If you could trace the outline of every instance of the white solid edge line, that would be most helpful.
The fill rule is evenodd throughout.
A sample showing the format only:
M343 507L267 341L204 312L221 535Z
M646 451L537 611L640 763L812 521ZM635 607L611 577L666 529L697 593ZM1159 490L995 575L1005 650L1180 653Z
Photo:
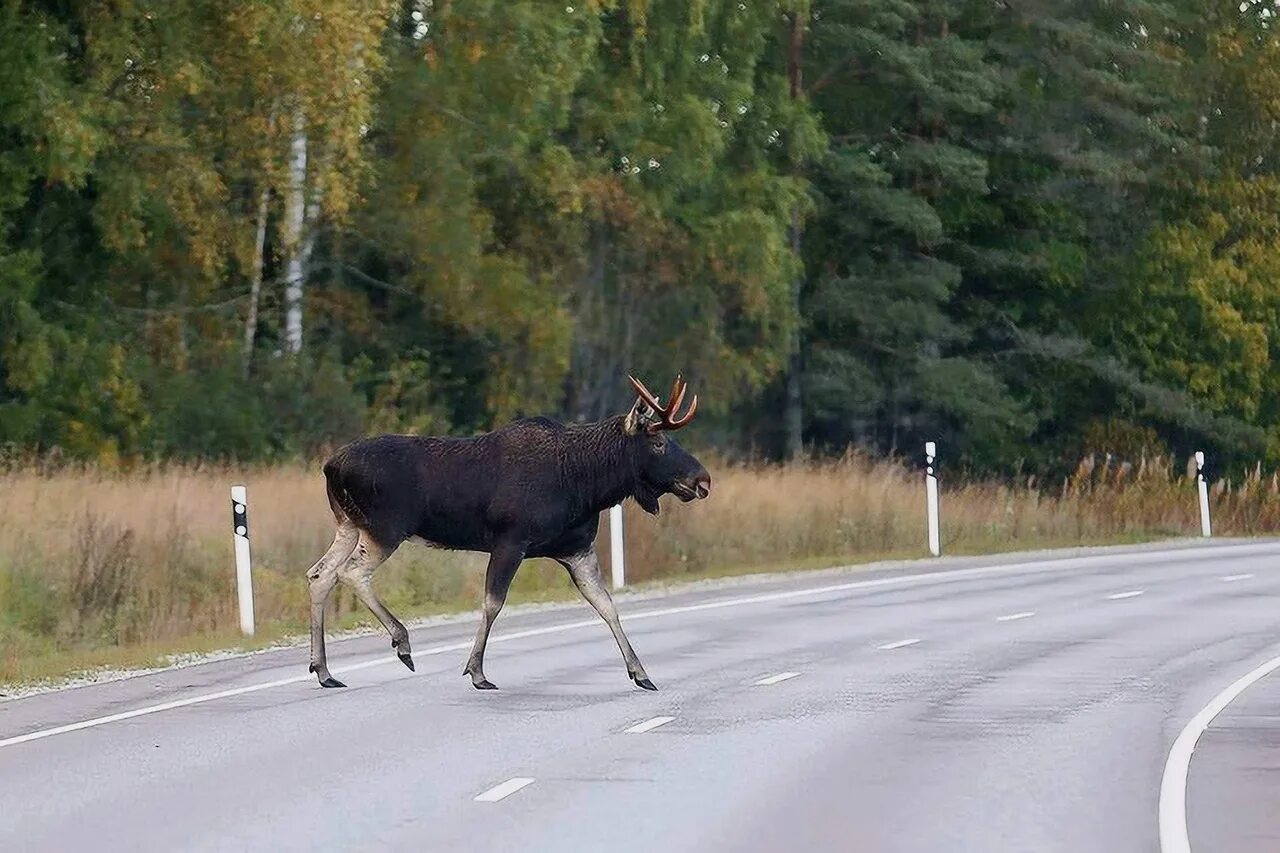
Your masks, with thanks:
M632 726L624 730L624 733L635 734L645 733L671 722L675 719L673 716L658 716Z
M474 797L474 802L497 802L526 787L534 782L535 778L521 777L514 777Z
M1145 590L1133 590L1125 592L1117 593L1106 596L1110 600L1121 600L1136 597L1144 594Z
M751 686L769 686L800 676L799 672L789 671L762 678L754 682Z
M1252 573L1245 573L1241 574L1235 574L1222 577L1221 580L1225 582L1233 582L1243 580L1251 579L1256 576Z
M1275 542L1253 545L1228 545L1119 554L1103 554L968 568L847 582L799 590L762 594L640 612L623 617L628 622L666 616L854 590L926 583L943 583L1015 572L1037 572L1061 570L1084 563L1123 559L1138 563L1157 562L1172 555L1231 551L1242 553L1278 550ZM156 713L275 688L310 681L315 676L306 674L181 699L32 732L0 740L1 748ZM490 637L491 644L568 631L603 624L597 619L588 619ZM400 662L395 656L386 656L333 670L336 675ZM472 641L461 641L413 652L419 657L469 649Z
M997 617L995 621L1000 622L1010 622L1032 617L1036 615L1036 611L1025 611L1016 613L1004 615Z
M1249 686L1280 667L1280 657L1276 657L1259 666L1234 682L1220 693L1184 727L1172 745L1162 776L1159 800L1159 824L1160 846L1163 853L1191 853L1186 815L1186 793L1190 761L1199 738L1217 716Z
M913 645L921 642L921 638L911 638L888 643L877 646L877 650L893 650Z

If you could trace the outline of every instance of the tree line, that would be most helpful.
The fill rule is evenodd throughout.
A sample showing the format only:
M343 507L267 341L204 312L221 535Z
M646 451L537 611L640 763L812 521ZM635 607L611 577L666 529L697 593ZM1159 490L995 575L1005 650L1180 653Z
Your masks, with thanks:
M1273 4L1259 0L389 0L111 0L4 0L0 17L0 445L12 453L117 463L142 458L258 460L304 455L367 431L474 432L526 413L592 420L627 405L626 370L660 383L679 368L702 394L703 441L731 452L778 458L859 448L913 455L927 437L971 469L1003 472L1071 465L1087 450L1136 456L1202 447L1233 463L1280 462L1280 378L1271 349L1280 332L1280 188L1276 168L1280 65Z

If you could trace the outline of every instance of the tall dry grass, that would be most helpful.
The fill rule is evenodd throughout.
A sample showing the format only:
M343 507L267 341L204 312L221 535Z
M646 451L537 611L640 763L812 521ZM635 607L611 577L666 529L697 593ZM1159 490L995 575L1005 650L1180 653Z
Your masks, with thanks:
M317 466L254 468L159 466L121 474L92 470L21 470L0 474L0 683L47 674L94 662L136 662L164 649L207 647L236 638L235 588L229 525L229 485L248 484L258 620L267 639L306 628L305 570L330 542L332 523ZM658 520L627 505L628 580L635 582L796 566L811 566L922 553L924 516L920 475L898 464L852 455L840 460L779 466L716 464L713 499L681 507L669 498ZM943 482L943 545L951 553L1125 541L1198 532L1194 483L1166 459L1117 468L1087 460L1073 477L1054 483ZM393 611L411 614L470 608L479 599L483 556L436 551L407 545L380 571L379 588ZM1257 471L1237 484L1218 483L1213 494L1215 531L1225 534L1256 534L1280 528L1280 482ZM524 567L512 591L512 601L571 595L563 571L544 560ZM350 593L339 587L336 606L339 625L367 619Z

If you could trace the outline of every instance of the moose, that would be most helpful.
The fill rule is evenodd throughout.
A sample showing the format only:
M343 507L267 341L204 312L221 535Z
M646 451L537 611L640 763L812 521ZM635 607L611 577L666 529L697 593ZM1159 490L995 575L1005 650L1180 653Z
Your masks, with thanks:
M433 547L489 553L481 620L465 670L476 689L496 689L483 670L486 642L518 567L527 558L548 557L563 565L581 595L608 625L620 649L630 677L639 688L656 690L622 629L614 603L603 582L594 543L601 511L630 497L652 516L659 514L659 497L671 493L684 503L709 497L712 479L702 464L667 434L687 426L698 410L696 394L683 415L678 415L688 387L678 374L665 405L635 376L628 376L637 396L629 411L597 422L567 425L545 417L523 418L495 431L468 438L383 435L356 441L338 450L324 465L328 499L337 527L332 545L307 572L311 606L311 670L324 688L345 687L328 670L324 640L324 606L339 579L349 585L389 632L392 648L407 668L414 670L408 630L377 597L372 584L373 572L406 540L415 538Z

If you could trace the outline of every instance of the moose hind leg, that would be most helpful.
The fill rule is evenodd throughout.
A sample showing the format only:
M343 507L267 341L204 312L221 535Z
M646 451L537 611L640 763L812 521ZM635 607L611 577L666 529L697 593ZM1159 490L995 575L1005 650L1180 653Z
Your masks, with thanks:
M503 605L513 577L524 555L522 549L510 548L497 548L491 553L486 575L486 589L481 620L464 673L471 676L474 688L484 690L498 689L483 674L483 660L489 634L495 620Z
M618 645L626 664L629 676L639 687L649 690L658 690L649 678L624 632L614 603L602 580L601 571L594 548L584 553L570 557L557 559L568 571L575 585L586 600L608 625Z
M403 623L390 612L377 596L372 583L373 572L392 554L395 548L383 548L362 533L359 543L341 574L342 579L350 585L357 596L381 622L390 636L391 646L403 664L411 671L415 670L408 631Z
M335 679L329 671L327 665L324 634L324 618L327 601L337 581L340 566L350 556L358 541L358 530L348 523L342 523L336 532L334 540L327 552L307 571L311 608L310 618L311 636L311 651L309 671L315 673L322 687L345 687L343 683Z

